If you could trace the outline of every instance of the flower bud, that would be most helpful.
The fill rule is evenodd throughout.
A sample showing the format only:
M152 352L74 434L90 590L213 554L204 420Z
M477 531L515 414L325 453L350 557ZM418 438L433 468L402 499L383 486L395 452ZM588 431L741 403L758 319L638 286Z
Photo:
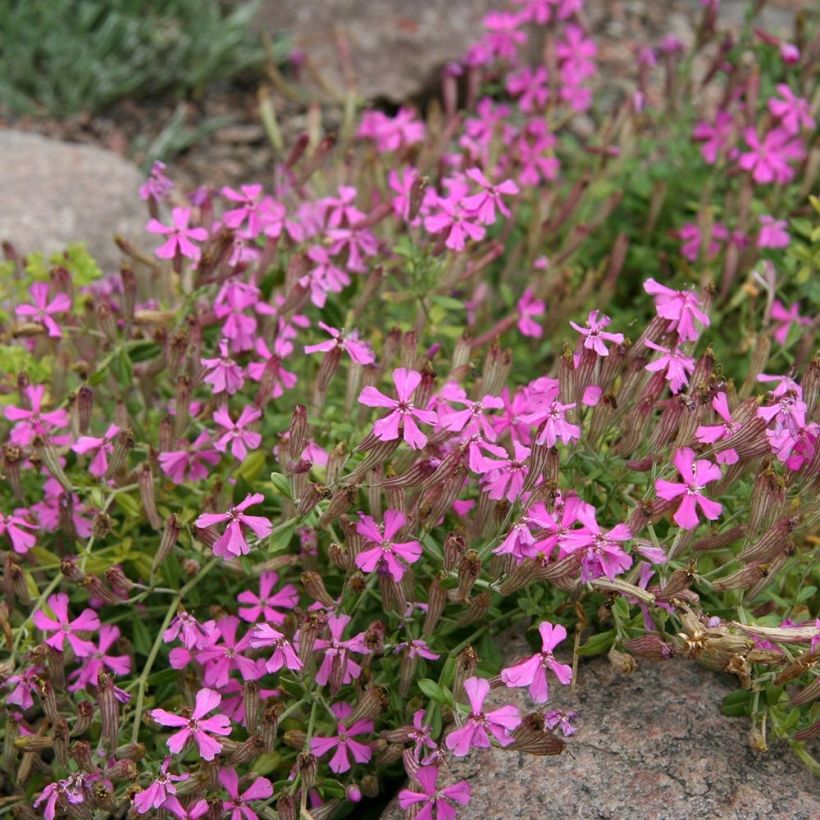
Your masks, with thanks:
M377 776L373 774L367 774L361 778L361 789L363 794L370 799L377 797L379 793L379 781Z
M374 720L385 711L389 708L389 699L386 690L378 686L370 686L361 697L350 715L346 720L346 724L349 725L358 721L367 719Z
M170 554L179 537L180 529L178 519L175 513L171 513L166 520L165 525L159 546L153 560L152 570L153 575Z
M154 480L149 462L144 462L137 470L137 481L141 500L144 512L149 523L155 530L161 529L162 523L156 507L154 488Z
M492 602L492 593L488 590L484 590L472 599L467 610L458 621L459 626L467 625L480 621L486 617Z
M308 417L306 406L297 403L292 414L288 432L288 452L290 460L294 462L300 459L307 442Z
M299 806L297 802L298 795L292 795L281 791L276 804L276 810L279 820L298 820L300 815Z
M320 602L327 607L332 607L336 604L333 599L326 590L324 583L320 575L315 572L303 572L300 579L303 587L307 593L312 599Z
M507 381L512 365L512 355L510 349L502 350L498 343L494 342L489 349L485 358L481 384L484 394L499 395Z
M120 565L113 565L105 570L104 574L106 580L115 596L122 600L126 599L134 584L125 574Z
M478 553L471 549L466 551L459 561L458 572L458 586L456 592L455 599L459 601L467 602L473 585L480 574L481 564Z
M3 471L15 498L19 501L23 501L24 497L21 481L21 463L24 457L23 452L20 447L7 443L3 445Z
M259 757L265 750L265 743L262 736L254 733L236 746L230 754L228 760L229 765L234 766L250 763Z
M77 427L80 434L86 434L89 428L93 411L94 393L91 387L87 384L83 384L78 388L74 404L77 421Z
M786 500L785 483L769 464L766 468L756 474L750 498L749 507L748 529L750 533L757 533L771 526L775 519L782 514Z
M119 730L119 707L114 691L113 679L106 672L101 670L98 674L97 685L97 698L100 710L101 724L101 745L111 754L117 745Z
M632 639L628 639L623 642L624 648L634 655L651 660L656 661L666 660L674 656L674 649L673 645L663 641L657 633L648 633L637 638Z
M134 446L134 436L133 432L130 428L121 430L114 438L114 446L105 475L106 480L116 477L122 471L125 466L128 453Z
M41 436L37 435L31 440L35 454L43 465L60 485L67 494L73 493L73 487L70 481L65 474L62 469L58 455L50 443Z
M562 753L566 747L565 742L551 732L544 729L544 713L536 712L525 716L519 725L512 733L514 742L507 747L512 750L540 756L557 755Z
M459 654L456 658L453 688L453 694L456 701L464 703L467 699L463 685L464 681L474 676L478 662L478 655L472 646L467 645Z
M778 555L786 552L790 541L789 537L799 524L799 516L794 516L781 519L774 524L754 543L746 547L738 554L737 559L745 562L754 561L770 561Z
M619 672L623 675L630 675L636 670L636 663L634 659L631 655L621 652L613 646L609 651L608 655L608 659L611 665Z
M327 624L327 616L324 612L317 610L313 610L306 614L300 630L299 649L299 656L303 663L307 663L313 652L315 642L319 634Z
M443 580L447 577L445 572L433 577L428 592L428 607L422 629L422 635L426 637L432 634L437 626L446 602L446 591L442 584Z
M71 737L78 737L83 735L90 728L94 715L94 710L90 701L81 701L76 704L76 718L71 733Z
M309 791L315 783L318 769L318 763L317 759L313 754L306 752L302 752L297 755L295 766L296 771L300 774L303 788Z
M280 714L284 711L283 705L273 699L269 699L266 704L262 714L260 732L263 742L264 751L269 754L273 752L276 744L276 738Z

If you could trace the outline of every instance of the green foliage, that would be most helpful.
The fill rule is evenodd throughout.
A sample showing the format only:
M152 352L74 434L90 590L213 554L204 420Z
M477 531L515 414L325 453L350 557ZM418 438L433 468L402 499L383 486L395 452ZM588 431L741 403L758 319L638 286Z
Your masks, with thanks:
M260 65L265 55L261 45L250 32L249 24L258 2L244 2L227 11L219 0L168 0L164 2L136 0L0 0L0 107L13 111L64 116L86 111L95 112L126 96L148 96L168 92L182 95L201 93L213 80L228 80Z

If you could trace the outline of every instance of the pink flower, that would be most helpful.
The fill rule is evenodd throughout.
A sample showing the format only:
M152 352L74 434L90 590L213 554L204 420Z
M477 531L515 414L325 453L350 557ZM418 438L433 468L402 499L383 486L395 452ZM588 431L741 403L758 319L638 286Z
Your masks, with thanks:
M147 788L135 794L133 799L134 807L138 813L143 814L162 806L165 801L176 794L175 782L185 781L190 778L190 774L173 775L168 773L171 757L166 757L161 766L157 777Z
M210 634L206 626L198 622L195 617L183 610L176 615L163 635L163 642L168 643L178 638L187 649L202 648L210 644Z
M197 820L210 812L210 808L207 799L201 798L186 807L178 800L176 796L172 795L167 798L159 807L171 812L177 820Z
M385 510L383 531L371 516L360 513L360 520L355 529L363 538L365 547L372 545L371 549L364 549L355 556L355 564L366 574L375 570L387 574L396 582L400 581L404 575L407 564L415 563L422 555L422 545L414 540L399 543L393 540L397 532L404 526L406 519L402 512L395 510Z
M728 111L720 110L716 114L714 123L700 122L695 126L693 133L694 139L702 143L701 148L701 154L708 164L715 164L719 154L730 141L734 128L734 118Z
M694 359L685 355L678 345L671 349L656 344L649 340L645 341L646 346L663 354L660 358L646 365L645 369L650 372L656 372L663 371L672 393L679 393L688 383L689 375L694 371L695 363Z
M368 344L359 340L357 331L351 331L348 335L341 330L332 327L319 320L318 325L332 337L330 340L313 345L304 346L305 353L328 352L337 348L348 353L351 359L359 365L368 365L375 362L375 357Z
M204 717L218 707L222 699L219 693L204 687L197 692L194 709L190 717L185 717L160 709L155 709L150 712L151 717L161 726L180 727L180 730L167 739L167 745L170 751L175 754L180 752L191 739L197 744L201 758L210 762L223 748L222 744L209 735L227 736L231 733L230 719L225 714L217 714L208 718Z
M632 566L633 557L624 551L621 544L632 539L632 532L626 524L619 524L606 532L602 531L597 521L595 508L591 505L581 502L576 509L576 518L583 526L579 529L572 529L564 535L561 544L562 555L579 550L583 550L581 576L582 582L604 575L611 580Z
M393 371L392 377L399 399L391 399L373 386L367 386L360 393L359 402L369 407L380 407L390 409L390 413L376 422L373 429L374 436L383 441L391 441L402 437L412 449L421 449L427 444L427 438L416 425L416 420L426 424L436 424L437 418L434 412L416 408L411 401L413 394L421 382L421 374L417 371L398 368Z
M521 111L531 113L544 108L549 98L548 74L545 66L538 66L534 71L527 67L508 75L506 82L506 89L509 94L518 97L518 104Z
M500 461L484 457L480 472L488 472L485 484L490 498L496 500L500 500L504 498L512 504L521 494L528 471L528 461L531 449L513 440L514 456Z
M554 447L558 439L568 446L573 441L579 440L581 431L579 426L567 421L565 415L567 411L575 407L575 402L563 404L554 399L543 408L531 413L521 416L522 421L538 425L541 428L536 440L537 445L545 444L549 447Z
M721 475L720 468L706 459L695 460L695 452L689 448L681 448L675 454L672 461L683 479L683 483L675 483L660 479L656 480L655 487L657 495L664 500L670 500L683 496L680 504L672 519L683 529L693 529L698 525L697 506L708 520L715 520L721 515L722 505L705 497L703 491L706 484L719 479Z
M166 242L154 251L160 259L173 259L180 256L184 256L194 261L198 261L201 255L201 251L191 240L201 242L208 238L208 231L203 228L188 228L191 215L191 210L187 208L175 207L172 211L172 226L166 226L154 218L149 221L146 228L150 233L168 235Z
M233 395L241 389L245 381L243 370L229 355L228 342L224 340L220 342L220 358L200 359L202 366L208 371L202 380L206 383L210 384L214 395L222 393Z
M454 820L458 814L453 804L467 805L471 797L469 782L460 781L452 785L438 788L437 784L439 769L435 766L420 766L412 777L419 785L422 791L418 792L408 788L403 789L398 793L399 806L407 812L411 807L423 804L415 816L416 820Z
M778 220L769 215L760 215L759 220L761 225L757 240L757 247L762 248L779 248L788 247L790 240L788 229L788 224L786 220Z
M273 528L269 520L260 516L247 515L243 512L250 506L256 505L264 501L264 496L260 493L246 495L244 500L224 513L211 513L201 514L194 523L196 527L203 528L227 521L229 522L223 534L213 546L214 554L223 557L246 555L250 550L243 528L250 528L259 539L267 538L271 533Z
M308 249L307 256L316 266L300 279L300 285L310 289L312 303L317 307L323 308L326 302L328 293L340 293L351 281L347 273L334 264L327 250L318 244Z
M246 234L252 238L258 237L262 229L262 220L260 216L261 206L263 199L263 190L261 185L240 185L240 192L228 186L223 187L221 193L224 198L237 204L238 207L225 211L222 216L222 221L228 227L238 231L247 220Z
M71 299L66 293L58 293L49 303L49 285L44 282L35 282L30 286L30 291L34 304L23 304L16 307L15 312L17 316L24 317L33 322L42 324L47 330L50 337L55 338L62 338L61 329L52 317L66 312L71 309Z
M25 517L26 510L18 509L14 513L8 514L0 513L0 535L7 534L15 552L24 556L36 543L36 538L29 530L36 530L37 526Z
M36 808L45 802L43 813L45 820L55 820L57 808L66 809L71 805L77 805L85 802L82 779L76 774L64 779L47 785L32 804Z
M381 153L398 151L402 148L422 141L425 135L425 124L416 118L416 114L413 110L406 108L401 108L395 116L391 117L379 111L368 111L364 113L356 136L361 139L371 139L375 141L377 150Z
M187 481L197 482L205 478L210 474L209 467L218 463L220 458L219 453L210 447L211 438L207 431L202 431L192 443L184 442L187 446L183 449L164 452L159 454L158 459L162 471L177 485Z
M520 299L517 304L518 318L518 329L523 335L534 338L540 338L543 332L542 328L534 318L543 315L545 311L545 303L541 300L536 298L531 288L527 288Z
M549 697L547 670L551 670L561 684L568 685L572 678L572 670L570 666L559 662L554 658L552 650L567 637L566 629L561 625L554 625L544 620L538 627L542 640L542 650L529 658L502 670L501 679L509 687L529 687L530 698L537 704L546 703Z
M8 438L12 444L22 447L29 446L35 437L40 436L47 439L54 430L66 427L69 423L69 413L63 408L44 413L41 408L46 389L45 385L30 385L23 390L31 409L8 405L4 409L5 418L15 423ZM60 443L55 439L51 439L56 443Z
M582 327L570 320L569 325L584 337L583 345L584 349L594 350L599 356L604 357L608 356L608 350L604 342L608 341L614 344L622 344L624 340L623 334L604 332L604 328L611 324L611 318L603 315L598 319L599 311L595 309L588 314L587 327Z
M761 141L753 127L744 131L744 137L751 150L739 156L739 166L744 170L751 172L753 180L759 184L776 183L782 185L789 183L794 176L794 170L789 163L803 158L804 154L803 144L799 139L793 138L785 129L775 128L769 131Z
M699 308L700 301L698 295L691 291L676 291L658 283L651 278L644 282L644 290L655 298L656 313L661 317L669 320L668 332L677 331L681 341L697 341L699 334L695 321L707 327L710 323L709 317Z
M80 637L77 633L82 632L96 632L100 627L100 621L98 616L92 609L86 608L75 620L69 620L69 597L64 593L57 593L48 597L47 606L54 614L54 618L49 617L43 610L38 610L33 617L34 624L43 631L55 633L46 639L46 644L59 651L63 651L66 640L78 658L85 657L94 653L96 649L93 643Z
M131 658L126 655L108 655L107 652L120 637L121 633L117 626L106 624L102 624L99 628L99 639L97 647L93 647L93 651L83 658L83 663L81 668L74 670L69 676L69 680L75 679L73 683L67 687L72 692L81 690L90 684L96 686L99 672L106 668L116 675L125 675L129 673L131 668Z
M298 383L296 374L285 369L282 362L281 356L271 352L262 338L257 338L255 345L255 350L264 360L260 362L251 362L247 368L248 375L253 381L261 382L270 378L271 386L270 398L280 398L286 389L291 389Z
M331 673L339 676L338 684L346 686L361 675L361 666L351 658L351 653L362 654L371 654L364 641L364 633L359 633L352 638L343 641L342 636L351 619L349 615L342 614L328 616L328 627L330 634L330 640L321 639L316 641L315 646L316 650L325 650L325 654L320 667L315 677L315 681L322 686L326 685L331 678Z
M247 804L252 801L265 800L273 795L273 784L266 778L258 775L240 795L239 788L239 777L234 769L222 768L219 773L219 781L228 793L229 799L223 801L222 806L225 818L230 810L230 820L258 820L258 816Z
M481 241L486 233L486 229L480 225L470 221L474 216L465 209L465 199L459 196L452 195L446 198L438 196L435 201L436 212L424 218L424 227L429 233L445 235L445 246L456 252L464 250L467 240Z
M795 302L787 309L783 303L779 300L774 300L772 307L771 314L772 319L779 323L774 333L775 340L781 345L785 346L791 326L796 323L799 326L811 326L811 318L799 316L799 303Z
M246 634L241 638L237 638L237 631L241 621L235 616L228 615L218 620L211 634L213 641L210 645L199 649L196 655L197 661L204 667L203 682L205 686L221 689L229 684L231 671L238 671L243 680L256 680L264 675L264 666L260 660L247 658L242 654L250 648L250 635Z
M120 431L119 426L111 424L108 428L103 437L81 436L72 447L72 451L79 454L94 453L92 460L89 466L89 473L96 477L102 477L108 469L108 457L112 452L114 448L113 440Z
M338 720L336 737L315 736L310 740L310 752L320 758L335 748L335 752L329 764L330 768L334 773L339 774L350 771L351 765L348 753L352 755L355 762L362 764L369 762L372 756L370 745L351 739L362 734L371 733L375 727L372 720L359 720L347 726L344 719L351 715L353 710L349 704L340 703L332 705L331 709Z
M481 193L465 197L462 201L463 208L476 216L479 222L485 225L492 225L496 220L496 206L503 216L509 218L511 213L502 199L502 195L513 196L519 194L519 189L513 180L509 179L497 184L492 184L478 167L466 170L466 175L482 189Z
M263 648L274 647L274 652L265 664L268 672L275 673L284 668L294 671L300 671L303 665L301 660L294 650L293 646L282 633L267 624L259 624L254 627L251 633L250 646L254 648Z
M260 574L260 586L258 595L249 589L239 593L236 600L248 606L238 608L238 614L244 620L251 623L257 622L261 617L265 622L280 625L285 621L286 615L279 609L292 609L298 602L298 592L294 584L288 584L272 594L279 577L275 571L265 571Z
M245 429L260 419L262 414L259 409L246 405L242 410L240 415L236 422L233 421L226 407L221 407L213 413L213 420L227 431L214 443L214 447L221 452L225 452L230 443L232 456L241 461L245 459L249 449L254 450L259 447L262 439L261 434Z
M518 708L512 705L506 705L490 712L483 712L483 703L490 689L489 681L475 676L464 680L464 688L471 706L471 711L464 726L449 733L446 738L445 745L456 757L465 757L472 748L490 748L489 732L501 746L509 746L513 741L511 734L522 722Z
M799 134L802 129L813 130L816 124L811 114L810 104L806 99L796 96L789 86L785 84L778 84L776 88L781 98L773 97L768 100L769 111L780 120L781 127L788 133L794 135Z

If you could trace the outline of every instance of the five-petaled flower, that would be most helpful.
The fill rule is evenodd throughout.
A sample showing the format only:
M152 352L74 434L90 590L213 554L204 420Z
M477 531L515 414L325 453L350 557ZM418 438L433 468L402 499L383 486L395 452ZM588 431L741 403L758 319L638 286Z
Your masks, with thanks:
M91 609L87 608L76 618L71 620L68 612L69 598L65 593L57 593L48 597L47 606L54 614L54 618L47 615L45 611L39 610L33 615L33 622L41 631L54 633L44 641L47 645L62 652L67 641L77 657L83 657L93 654L97 649L92 642L80 637L77 633L84 632L96 632L100 627L100 620L97 614Z
M66 312L71 309L71 299L66 293L58 293L49 302L49 285L44 282L36 282L29 287L34 304L22 304L15 308L16 315L27 319L33 322L42 324L46 329L49 336L53 338L62 338L62 333L60 327L52 317Z
M193 242L202 242L208 238L208 231L204 228L190 228L189 223L191 216L191 210L187 208L174 207L171 214L172 226L164 225L156 219L151 219L145 227L150 233L165 235L169 238L159 247L155 251L156 256L162 259L172 259L184 256L196 262L201 257L201 251Z
M420 409L414 406L412 398L421 381L421 373L403 368L398 368L393 371L393 380L399 399L392 399L372 386L364 387L358 401L366 406L388 408L391 412L374 423L373 434L381 441L390 441L402 437L412 449L421 449L427 444L427 437L421 432L416 421L432 425L437 422L436 412Z
M422 545L414 540L399 542L394 541L395 535L405 524L407 517L399 510L385 510L384 515L384 524L381 528L371 516L360 513L360 521L355 528L362 537L366 547L356 555L355 563L362 571L368 573L378 570L387 574L396 582L401 580L406 570L406 565L418 561L422 553Z
M697 294L691 291L677 291L660 284L650 277L644 283L644 290L654 297L656 311L659 316L669 320L668 331L676 331L681 341L697 341L699 334L696 322L704 326L710 326L710 320L708 316L700 307L700 300Z
M213 545L214 554L223 557L245 555L251 550L247 542L244 527L251 529L259 539L265 538L271 534L273 527L268 519L260 516L248 515L243 512L249 507L264 502L264 497L261 493L247 494L243 501L223 513L203 513L195 520L195 527L204 528L227 521L228 525L224 533Z
M464 689L467 694L471 709L464 725L460 728L451 731L446 737L445 745L457 757L465 757L472 748L486 749L490 747L489 735L492 735L501 746L509 746L513 741L512 732L521 724L521 717L518 708L512 705L506 705L489 712L483 711L483 704L490 690L490 684L488 680L472 676L464 681Z
M664 500L671 500L682 497L681 502L673 517L674 521L683 529L694 529L699 523L697 512L698 507L707 519L715 520L721 515L722 505L705 497L703 491L706 484L721 478L721 469L706 459L695 460L695 452L690 448L681 448L675 454L672 461L684 482L672 482L662 479L656 480L655 486L657 495Z
M79 454L94 453L88 469L90 474L98 478L104 476L108 468L108 459L114 448L114 439L121 429L113 423L108 428L102 437L86 436L80 436L72 447L72 451Z
M604 343L608 341L615 344L622 344L625 336L621 333L611 333L603 330L611 323L611 318L605 315L599 316L599 310L591 310L588 315L586 327L582 327L572 321L568 324L584 337L583 347L593 351L602 357L608 356L608 349Z
M217 424L224 428L226 432L214 442L214 447L221 452L225 452L229 445L233 456L240 461L245 459L249 449L254 450L259 447L262 438L260 433L247 429L252 424L259 420L262 414L260 410L251 406L244 406L236 422L232 419L226 407L222 407L214 412L213 417Z
M356 736L373 732L374 724L372 720L362 719L348 725L347 720L353 711L352 707L345 703L337 703L330 708L337 719L337 733L335 737L315 736L310 740L310 749L313 754L320 757L335 749L334 754L329 763L330 769L338 775L351 769L350 754L357 763L363 764L370 761L373 752L369 745L353 739Z
M273 784L266 778L258 775L240 794L239 785L239 777L234 768L222 768L219 773L219 781L228 794L228 799L223 801L222 808L227 820L258 820L258 815L247 804L253 801L265 800L273 795Z
M562 685L568 685L572 678L572 670L570 666L559 662L554 658L553 649L567 637L566 629L561 625L554 625L544 620L538 628L542 641L541 651L524 660L502 670L501 679L509 687L529 687L530 698L537 704L546 703L549 697L547 670L552 671Z
M192 740L196 743L202 758L210 762L223 748L222 743L215 739L210 735L226 736L231 733L230 719L225 715L218 713L209 717L205 717L220 705L222 697L218 692L204 687L197 692L193 711L189 717L174 714L163 709L153 709L150 714L154 721L163 726L178 727L179 731L170 736L166 743L171 752L177 754Z
M406 787L400 791L398 797L400 807L407 812L413 807L421 805L420 810L415 814L416 820L454 820L457 812L453 804L466 805L470 802L471 792L468 781L460 781L451 785L439 788L437 784L439 769L435 766L420 766L412 777L418 784L421 792Z

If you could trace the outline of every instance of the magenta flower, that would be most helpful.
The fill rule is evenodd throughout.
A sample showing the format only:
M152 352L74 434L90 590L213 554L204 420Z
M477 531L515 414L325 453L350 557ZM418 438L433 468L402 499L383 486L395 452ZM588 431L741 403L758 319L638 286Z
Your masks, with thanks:
M159 454L158 459L162 471L176 484L180 484L186 481L196 482L206 478L210 473L209 467L218 463L220 458L219 453L210 447L211 437L207 431L202 431L193 442L183 442L186 446L182 449L164 452Z
M503 201L502 195L513 196L519 194L519 188L513 180L509 179L497 184L491 183L479 168L470 168L465 172L467 177L477 184L482 189L480 193L463 198L462 203L464 209L477 217L478 221L485 225L492 225L496 220L496 207L504 217L510 218L511 213Z
M576 509L576 518L583 526L579 529L569 530L562 539L562 553L568 553L583 549L581 576L582 581L587 581L604 575L611 580L629 568L633 561L632 556L624 551L621 544L632 539L632 532L626 524L619 524L606 532L602 531L597 521L595 508L591 505L581 502Z
M265 648L274 647L274 652L266 663L267 672L274 673L284 668L294 671L300 671L303 664L292 645L282 633L267 624L259 624L252 629L250 640L250 646L254 648Z
M683 483L675 483L660 479L656 480L655 487L657 495L662 499L671 500L682 496L681 502L673 517L674 521L683 529L694 529L699 523L697 512L698 506L707 519L715 520L721 515L722 505L705 497L703 491L706 484L719 479L721 475L720 468L706 459L695 460L695 452L690 448L681 448L675 454L672 461L683 479Z
M69 423L70 418L68 412L62 408L48 412L42 412L42 402L47 388L43 385L31 385L25 388L25 393L30 409L9 405L4 408L4 415L6 419L15 423L8 438L12 444L22 447L27 447L37 435L48 439L52 431L66 427Z
M32 805L36 808L45 803L43 814L45 820L54 820L58 808L65 809L72 805L78 805L85 802L82 779L80 775L74 774L63 780L48 784L40 793Z
M228 342L224 340L220 342L220 357L200 360L202 366L208 371L202 380L206 383L210 384L214 395L222 393L233 395L241 389L245 381L243 370L229 355Z
M142 200L153 200L156 202L163 200L174 187L174 183L165 174L166 164L160 161L155 161L152 166L149 176L145 183L139 187L138 191L139 195Z
M689 375L694 371L695 365L694 359L685 355L678 345L671 349L656 344L650 340L646 340L644 344L651 349L663 353L661 357L647 365L645 369L650 372L656 372L663 371L672 393L679 393L688 383Z
M543 331L541 326L534 318L543 315L545 311L545 303L541 300L536 298L531 288L527 288L517 303L518 321L517 326L522 335L534 338L541 338Z
M147 813L153 809L160 808L168 798L176 795L176 787L174 783L189 780L190 774L173 775L168 773L171 757L166 757L161 765L158 775L147 788L134 795L133 801L134 807L138 813L143 814Z
M790 239L788 231L788 224L786 220L778 220L769 215L760 215L759 219L760 223L760 229L757 239L757 247L762 248L772 248L774 249L787 247L790 243Z
M479 241L484 238L486 231L484 227L471 221L475 217L465 209L465 199L460 196L445 197L438 196L435 201L436 212L431 214L424 219L424 226L428 233L445 235L445 246L456 252L464 250L467 240Z
M352 638L344 640L342 636L351 619L349 615L342 614L328 616L328 627L330 634L330 640L321 639L316 641L314 648L325 651L321 665L315 677L315 681L322 686L326 685L331 677L331 673L338 670L339 680L340 685L347 685L360 676L361 672L361 666L351 658L351 653L367 655L371 653L364 641L363 631Z
M117 425L112 424L108 428L103 437L81 436L71 448L73 452L80 454L94 453L88 469L89 473L98 478L104 476L108 468L108 459L114 448L113 440L121 430Z
M416 425L416 420L429 425L436 424L437 418L434 412L415 408L411 399L421 380L421 374L417 371L398 368L393 371L392 377L399 399L392 399L372 386L365 387L360 393L359 402L367 406L387 408L392 411L374 424L373 433L381 441L390 441L402 437L412 449L421 449L427 444L427 438Z
M419 639L410 639L407 641L401 642L396 645L394 649L394 654L406 653L407 657L414 659L421 658L428 660L436 660L441 656L431 651L426 641Z
M238 594L237 601L248 606L238 608L238 615L247 622L254 623L261 618L267 623L281 625L285 620L286 616L280 609L291 609L297 605L299 596L296 587L289 583L273 594L273 590L279 579L278 573L271 571L265 571L260 574L260 586L258 595L251 590L244 590Z
M308 249L307 256L316 266L300 279L300 285L310 289L312 303L319 308L324 307L328 293L340 293L351 281L347 273L334 264L327 250L318 244Z
M802 160L804 153L803 145L800 140L792 137L785 129L775 128L769 131L761 141L754 128L747 128L744 133L744 137L751 150L739 156L739 165L742 169L750 172L754 181L760 184L776 183L782 185L789 183L794 178L794 171L789 162Z
M51 338L61 338L62 334L59 326L52 317L66 312L71 309L71 299L66 293L57 293L53 299L49 302L49 285L44 282L34 282L29 289L34 304L22 304L15 308L16 315L27 319L32 322L42 324L46 329Z
M223 697L217 692L207 688L197 691L194 710L189 717L180 716L162 709L155 709L150 712L151 717L161 726L179 727L180 730L167 739L167 746L171 752L178 754L191 739L196 743L202 758L210 762L223 748L221 743L210 735L226 736L231 733L230 719L225 714L216 714L210 717L204 717L217 708Z
M280 355L271 352L263 339L256 339L255 349L258 355L262 356L263 361L250 363L247 368L248 375L252 380L260 382L269 375L272 381L270 398L280 398L286 389L291 389L298 383L296 374L285 369Z
M222 768L219 773L219 781L228 793L229 799L223 801L222 807L226 820L230 811L229 820L258 820L258 815L247 804L253 801L265 800L273 796L273 784L266 778L258 775L240 795L239 788L239 777L234 769Z
M561 710L550 710L545 713L544 718L544 727L545 731L553 731L557 729L566 737L574 734L577 730L573 723L578 717L578 713L571 710L567 711Z
M681 341L697 341L699 334L695 321L708 327L711 319L699 308L699 296L691 291L676 291L658 283L651 278L644 282L644 290L654 297L656 311L659 316L669 320L668 332L676 331Z
M28 530L36 530L37 526L24 515L29 511L19 509L11 514L0 513L0 535L7 534L15 552L23 556L36 544L36 537Z
M362 365L368 365L375 362L375 357L368 344L359 340L357 331L352 331L347 334L320 321L317 324L332 337L330 340L313 345L304 346L305 353L311 354L317 352L329 352L337 348L346 352L355 363Z
M611 318L603 315L598 319L599 311L595 309L588 314L587 327L582 327L570 320L569 325L584 337L583 345L584 349L594 350L596 354L602 357L608 356L608 350L604 342L610 342L616 344L622 344L624 340L623 333L611 333L603 331L611 322Z
M575 402L563 404L554 399L543 408L520 417L522 421L541 426L540 432L536 440L537 445L545 444L549 447L554 447L558 440L562 441L566 446L575 440L579 440L581 431L579 426L566 420L566 412L576 406Z
M790 329L795 322L798 326L811 326L811 318L801 316L799 313L799 303L795 302L787 309L783 303L779 300L774 300L771 312L771 318L777 322L778 326L774 333L774 339L781 345L785 345L787 340Z
M423 804L415 816L416 820L454 820L458 814L453 804L467 805L472 797L468 781L460 781L452 785L438 788L437 784L439 769L435 766L420 766L412 777L419 785L422 791L418 792L408 788L402 789L398 795L399 806L407 812L411 807Z
M228 615L217 621L212 636L215 640L209 646L199 649L196 654L197 661L204 667L203 682L205 686L220 689L228 685L231 672L235 670L239 672L243 680L256 680L264 674L264 665L259 661L245 657L243 653L250 649L250 635L246 634L241 638L237 638L237 631L241 621L236 616Z
M150 233L165 235L169 238L155 251L157 257L163 259L172 259L183 256L197 262L202 254L200 250L192 241L202 242L208 238L208 231L203 228L188 228L191 215L191 210L187 208L175 207L172 211L172 226L164 225L156 219L151 219L145 227Z
M224 513L206 513L199 516L194 523L196 527L204 528L227 521L229 522L223 534L213 546L214 554L223 557L246 555L250 550L243 528L250 528L259 539L264 539L271 534L273 527L268 519L260 516L246 515L244 511L249 507L264 502L264 497L261 493L247 494L244 500Z
M330 768L334 773L339 774L349 771L352 765L349 758L349 753L357 763L368 763L372 756L372 750L369 745L352 739L356 736L373 732L374 724L372 720L359 720L348 726L345 721L352 713L352 707L344 702L332 705L331 710L338 720L336 737L315 736L310 741L310 749L312 754L320 758L335 748L335 752L329 763Z
M117 675L125 675L129 673L131 668L131 658L126 655L111 655L107 654L109 650L120 637L121 633L117 626L106 624L102 624L99 628L99 635L98 646L93 647L93 651L83 658L82 666L69 674L69 680L75 679L73 683L67 687L72 692L81 690L90 684L96 686L99 672L107 669Z
M422 545L414 540L403 542L394 542L395 535L405 525L406 516L398 510L385 510L383 531L371 516L359 512L360 520L355 530L364 538L365 547L372 545L372 548L363 550L356 555L355 563L365 573L376 571L387 574L396 582L400 581L404 575L407 564L415 563L422 555Z
M219 452L224 452L230 444L232 456L241 461L245 459L249 450L254 450L260 446L262 438L260 433L245 429L260 419L262 414L259 409L246 405L242 410L238 419L234 423L226 407L221 407L213 413L213 420L227 431L214 442L214 446Z
M97 649L92 642L80 637L77 633L82 632L96 632L100 627L100 621L98 616L92 609L86 608L75 620L69 620L69 597L64 593L57 593L48 597L47 606L54 614L54 618L50 617L42 610L38 610L33 617L34 624L43 631L54 633L44 641L47 645L59 651L63 651L66 640L78 658L85 657L94 653Z
M706 162L710 164L715 164L719 154L731 139L734 129L734 117L726 111L720 109L716 114L714 123L701 122L696 125L693 131L693 138L701 143L701 153Z
M547 675L548 668L555 675L561 684L568 685L572 678L572 670L569 665L558 662L554 657L552 650L567 637L566 629L561 625L553 625L545 620L538 627L542 640L542 648L540 652L501 671L501 679L509 687L529 687L529 696L535 703L542 704L548 702L549 694Z
M521 723L521 717L518 708L512 705L506 705L490 712L483 712L483 703L490 689L490 684L488 680L476 677L471 677L464 681L464 688L471 706L471 711L465 723L461 728L452 731L446 736L445 745L456 757L465 757L472 748L490 748L489 732L501 746L509 746L513 741L511 734Z
M480 472L486 472L487 476L485 484L489 497L494 500L500 500L504 498L512 504L521 494L528 471L528 461L531 450L518 442L513 440L514 456L499 460L483 457Z
M711 406L718 416L723 420L723 424L713 425L700 425L696 431L696 438L700 443L713 444L734 434L741 426L733 420L728 404L728 398L726 392L720 392L712 399ZM732 464L738 460L737 451L730 449L719 453L716 457L717 463Z
M773 97L768 100L769 111L780 120L781 127L788 133L794 135L799 134L802 129L813 130L816 124L811 114L811 110L809 100L796 96L789 86L785 84L778 84L776 88L781 98Z
M176 796L172 795L167 798L162 804L160 808L170 812L178 820L197 820L210 812L210 806L207 800L203 798L196 800L187 807L180 803Z
M202 648L210 644L210 634L207 628L188 612L181 610L173 619L163 635L163 640L166 644L178 638L187 649Z
M235 208L225 211L222 216L222 221L228 227L239 231L247 220L246 232L249 237L254 238L258 237L262 229L262 221L260 217L260 206L263 201L263 190L261 185L254 184L250 185L242 185L239 192L225 185L220 192L225 199L237 204Z

